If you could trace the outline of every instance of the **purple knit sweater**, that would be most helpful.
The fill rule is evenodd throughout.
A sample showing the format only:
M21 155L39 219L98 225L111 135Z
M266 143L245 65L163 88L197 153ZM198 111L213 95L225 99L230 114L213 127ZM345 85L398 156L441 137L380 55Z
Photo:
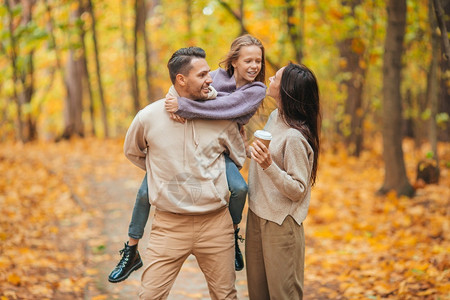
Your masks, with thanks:
M260 82L253 82L236 89L236 83L234 75L230 77L224 69L220 68L209 73L213 80L212 86L218 91L217 99L204 101L195 101L182 97L178 97L178 110L176 113L180 116L189 119L201 118L206 119L212 119L231 120L243 125L246 124L255 113L265 96L266 86Z

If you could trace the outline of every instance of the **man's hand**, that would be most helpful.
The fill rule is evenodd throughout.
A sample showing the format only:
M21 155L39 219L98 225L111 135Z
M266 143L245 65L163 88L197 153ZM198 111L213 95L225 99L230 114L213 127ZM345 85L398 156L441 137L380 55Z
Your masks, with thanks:
M255 140L252 144L252 150L251 157L264 169L268 168L272 163L271 155L269 150L268 149L261 141L257 140Z
M170 113L175 113L178 109L178 102L177 97L174 97L168 94L167 94L165 98L165 109Z

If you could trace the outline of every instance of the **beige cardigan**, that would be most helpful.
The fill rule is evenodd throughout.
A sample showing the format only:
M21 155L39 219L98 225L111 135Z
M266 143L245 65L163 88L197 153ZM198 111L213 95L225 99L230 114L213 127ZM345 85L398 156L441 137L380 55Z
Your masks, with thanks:
M311 193L310 176L313 164L314 153L311 147L301 132L290 127L279 118L278 110L274 110L271 114L267 123L264 129L272 133L273 138L269 146L273 163L267 169L263 170L260 165L252 159L250 165L248 181L249 181L249 207L257 216L281 225L288 214L292 216L298 224L302 223L306 217L308 211Z

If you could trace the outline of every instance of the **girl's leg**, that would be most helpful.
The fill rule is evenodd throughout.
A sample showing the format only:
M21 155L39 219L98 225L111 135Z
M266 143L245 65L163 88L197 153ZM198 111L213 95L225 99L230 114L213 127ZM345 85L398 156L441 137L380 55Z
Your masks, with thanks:
M242 214L244 207L246 199L248 188L247 184L238 169L234 162L225 154L226 169L226 173L228 184L229 189L231 193L229 204L229 209L234 225L240 224L242 218Z
M245 181L234 162L225 153L226 171L227 178L229 189L231 194L229 204L229 209L232 219L234 225L235 235L235 270L238 271L242 270L244 267L244 262L242 254L239 247L238 241L243 241L242 237L238 235L239 231L238 225L242 218L242 214L246 199L248 187Z
M121 260L110 274L108 280L114 283L122 281L128 278L129 275L134 271L138 269L143 265L137 246L138 242L142 238L145 226L149 216L150 206L148 198L148 191L147 176L146 174L137 194L128 233L129 235L129 240L120 252L122 256Z
M151 206L149 202L148 193L147 174L146 174L139 189L136 197L136 201L134 206L131 220L129 226L128 234L130 238L129 244L132 245L137 244L137 240L141 239L143 235L145 226L148 219Z

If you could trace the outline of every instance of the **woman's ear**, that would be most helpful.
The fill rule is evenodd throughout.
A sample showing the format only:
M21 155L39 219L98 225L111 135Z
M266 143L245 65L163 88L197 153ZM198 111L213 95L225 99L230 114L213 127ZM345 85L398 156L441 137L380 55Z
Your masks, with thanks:
M184 87L186 84L186 80L185 76L181 74L177 74L176 77L176 81L179 85Z

